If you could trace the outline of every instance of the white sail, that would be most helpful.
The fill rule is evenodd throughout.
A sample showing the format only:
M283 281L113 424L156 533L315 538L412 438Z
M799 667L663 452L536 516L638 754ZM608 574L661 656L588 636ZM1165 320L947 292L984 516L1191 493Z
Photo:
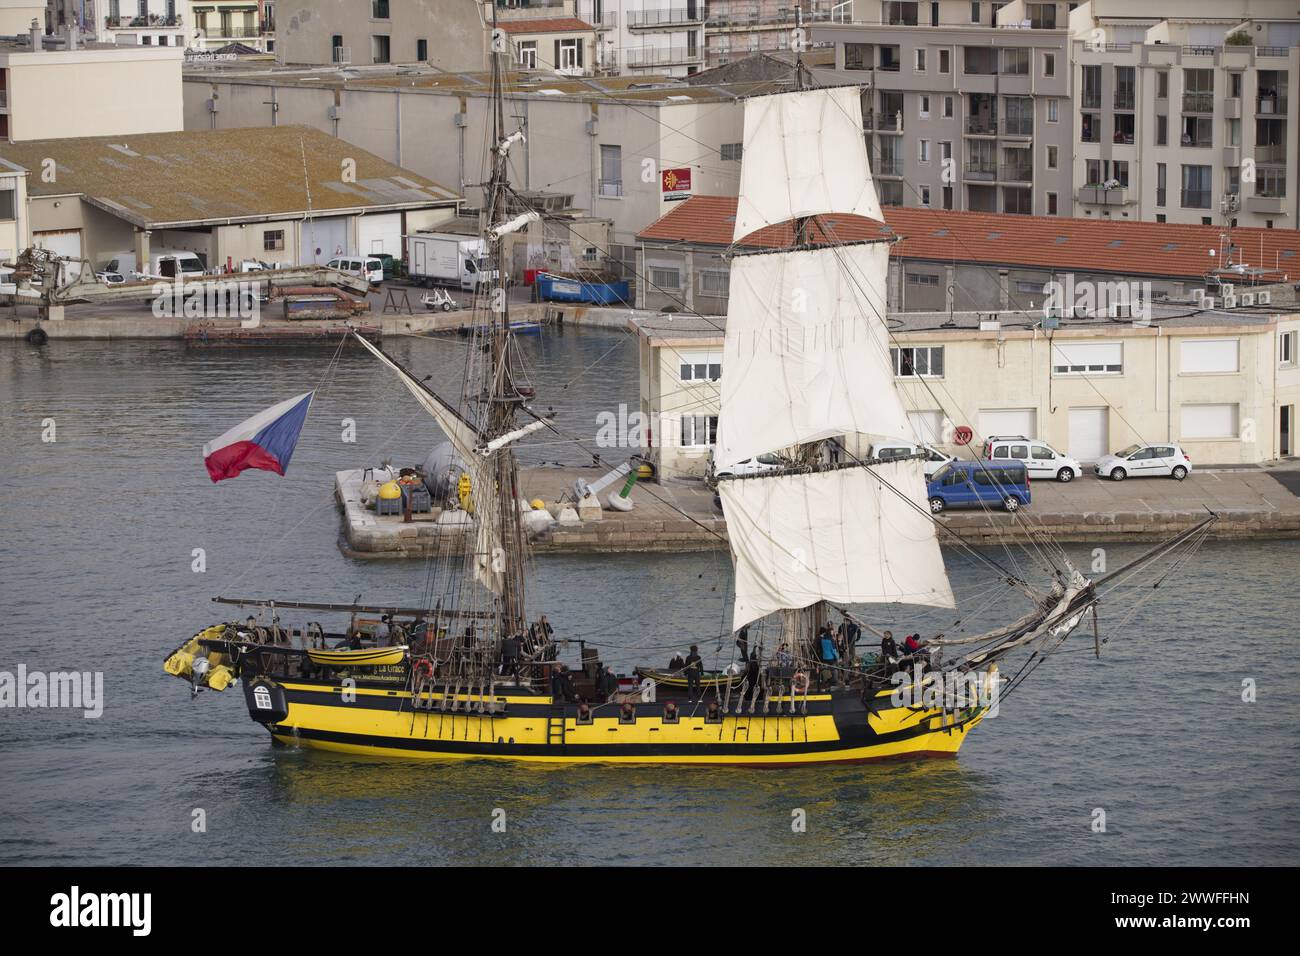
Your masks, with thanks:
M894 383L885 315L885 286L889 245L885 243L861 243L816 249L737 256L732 262L721 384L721 413L714 460L723 466L801 443L856 433L877 438L907 439L914 433Z
M478 507L476 503L490 495L494 480L491 459L480 453L477 432L452 406L436 396L382 351L359 335L353 337L393 371L416 399L431 415L445 433L463 462L471 480L471 497L475 499L476 526L475 567L477 579L496 594L502 591L500 564L501 547L499 530L493 526L490 507Z
M921 461L905 460L812 473L759 476L719 481L735 572L735 594L732 626L734 630L781 609L805 607L821 599L838 602L898 602L954 608L955 604L926 502Z
M840 87L753 97L745 101L743 156L734 237L737 241L759 229L796 218L830 213L851 214L879 220L883 218L868 162L858 87Z

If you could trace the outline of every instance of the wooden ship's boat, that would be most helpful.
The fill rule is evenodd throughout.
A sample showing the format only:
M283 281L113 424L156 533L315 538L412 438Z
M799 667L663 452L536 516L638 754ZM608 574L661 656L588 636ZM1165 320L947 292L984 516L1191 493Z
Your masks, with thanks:
M836 617L848 632L872 628L861 606L887 604L955 608L919 457L878 461L863 456L873 440L914 434L892 373L885 310L888 241L833 242L833 214L882 218L864 145L858 88L797 89L747 100L736 240L773 225L785 225L793 239L787 248L733 256L721 384L722 406L715 456L722 464L776 451L792 464L782 470L719 481L734 570L732 623L748 651L736 669L707 675L642 667L623 677L610 671L597 648L583 645L571 668L558 659L572 644L528 608L526 551L514 444L553 422L529 408L532 393L514 362L507 295L483 294L462 404L447 402L374 344L357 339L436 420L465 464L474 532L430 561L429 601L406 607L219 597L256 616L212 625L185 641L166 659L165 671L190 682L194 694L241 682L249 714L280 744L407 758L779 766L956 754L969 734L1033 666L1004 679L998 665L1019 651L1037 666L1092 614L1107 581L1198 539L1212 517L1103 579L1091 582L1056 549L1044 547L1049 583L1039 586L973 550L1000 585L1027 597L1027 612L988 633L931 641L930 653L906 660L826 654L820 636ZM505 216L526 200L508 184L506 157L521 133L507 134L500 93L505 37L494 33L492 169L484 203L491 255L500 262L502 236L540 215ZM347 618L346 626L280 626L279 614L292 610Z

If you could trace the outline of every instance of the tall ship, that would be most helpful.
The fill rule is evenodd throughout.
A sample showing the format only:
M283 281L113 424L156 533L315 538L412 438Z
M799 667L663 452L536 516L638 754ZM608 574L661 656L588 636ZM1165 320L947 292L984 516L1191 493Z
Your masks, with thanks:
M735 242L775 225L789 232L786 247L733 255L715 459L721 465L774 454L784 464L774 472L718 479L732 562L732 663L709 671L699 656L615 674L595 647L569 641L530 605L528 547L514 447L555 423L532 408L536 398L515 357L505 274L478 295L472 358L459 404L446 400L374 343L355 338L439 423L464 474L442 504L466 512L467 532L430 560L429 586L404 606L259 597L216 597L232 613L181 643L163 666L198 692L241 686L249 714L279 744L409 759L476 759L577 763L666 763L773 767L957 754L964 740L1037 663L1002 674L1005 659L1041 662L1094 614L1107 584L1197 538L1212 517L1098 581L1090 580L1044 539L1035 548L1045 571L1039 583L972 548L995 586L1023 594L1024 614L982 634L934 639L922 650L898 648L872 624L871 606L957 608L940 545L943 527L930 512L921 456L880 461L866 456L873 442L915 435L892 371L885 296L889 240L839 242L833 225L847 216L882 219L868 161L858 87L812 88L800 63L795 89L747 98ZM494 35L491 176L485 188L484 232L494 262L528 202L509 182L507 157L522 133L506 129L502 93L504 40ZM281 624L281 612L342 622Z

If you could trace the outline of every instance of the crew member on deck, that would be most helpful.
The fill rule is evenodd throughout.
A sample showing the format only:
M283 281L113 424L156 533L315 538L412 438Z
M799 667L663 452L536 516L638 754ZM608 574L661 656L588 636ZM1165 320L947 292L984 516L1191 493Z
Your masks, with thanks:
M884 631L881 643L881 662L885 665L886 669L892 671L893 667L899 656L899 651L892 634L892 631Z
M698 699L702 699L701 689L702 659L698 652L698 645L692 645L684 663L684 670L687 682L687 692L688 702L694 702Z
M503 675L509 675L516 679L518 675L518 665L520 646L520 637L513 634L503 639L501 647L501 661L499 673Z

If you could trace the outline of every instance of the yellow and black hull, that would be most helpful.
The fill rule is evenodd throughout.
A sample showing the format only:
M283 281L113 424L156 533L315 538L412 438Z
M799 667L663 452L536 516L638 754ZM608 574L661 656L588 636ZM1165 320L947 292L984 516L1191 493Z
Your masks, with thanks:
M956 711L895 706L890 700L891 688L865 700L861 691L847 689L772 700L766 714L760 704L754 713L708 715L706 705L681 704L677 719L666 716L663 703L637 702L631 715L619 704L598 705L582 716L575 705L555 705L549 696L498 694L489 701L463 693L455 698L427 692L415 701L409 691L357 686L345 701L343 687L328 681L257 678L245 685L250 712L281 743L331 751L412 759L483 759L554 763L646 763L777 767L810 764L856 762L913 757L954 757L970 730L986 716L984 707L972 707ZM272 707L260 710L255 697L261 687L261 702Z

